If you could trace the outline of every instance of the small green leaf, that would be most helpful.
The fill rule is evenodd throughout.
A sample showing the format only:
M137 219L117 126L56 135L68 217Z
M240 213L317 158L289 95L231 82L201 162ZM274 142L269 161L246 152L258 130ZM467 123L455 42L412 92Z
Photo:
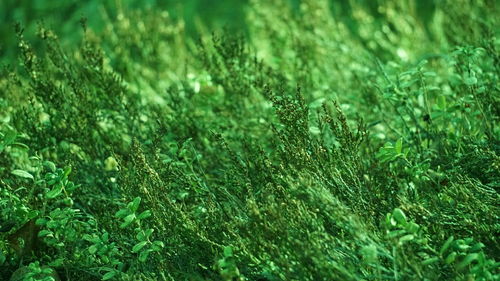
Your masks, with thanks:
M475 244L474 245L470 250L471 252L475 252L479 251L486 246L483 243L479 242Z
M87 241L94 243L98 243L100 241L98 237L87 234L84 234L82 238Z
M122 218L128 215L131 212L127 209L121 209L115 213L115 217Z
M140 253L139 258L138 258L140 262L144 262L146 261L148 257L150 252L148 251L144 251Z
M444 95L440 95L437 100L437 104L440 110L445 110L447 106L446 97Z
M139 207L141 200L141 198L140 197L136 197L133 201L128 204L128 208L133 212L136 212Z
M218 259L218 263L217 261L219 267L222 268L226 268L228 266L228 262L224 259L220 259L219 261Z
M109 239L109 234L110 233L106 232L101 236L101 240L104 242L107 242Z
M139 231L136 236L137 240L142 241L146 241L147 239L144 233L144 231Z
M53 173L56 171L56 166L53 162L49 161L46 161L42 164L47 168Z
M402 151L402 138L399 138L396 143L395 146L395 150L397 154L400 154Z
M47 224L46 223L49 221L47 219L43 218L38 218L35 223L35 224L39 226L43 226Z
M457 254L456 252L453 252L451 253L446 257L445 262L446 264L450 264L454 262L456 258Z
M53 269L46 267L44 268L39 268L41 269L40 273L47 275L51 274L53 273ZM46 280L48 279L41 279L45 281ZM53 279L53 277L51 281L55 280Z
M396 221L393 220L391 214L389 213L387 213L385 219L386 226L389 228L394 226L396 225Z
M3 146L5 147L10 145L14 143L17 137L17 133L15 131L11 130L12 131L7 131L3 139Z
M398 237L405 234L406 232L406 230L398 229L400 230L394 230L389 232L387 235L388 238L393 238Z
M63 189L63 185L60 181L59 183L55 184L53 188L53 189L46 193L46 198L51 199L55 198L59 195L60 195Z
M400 139L396 142L396 146L400 146L398 148L394 146L390 143L386 143L383 148L382 146L376 154L376 158L380 160L383 163L395 160L396 159L401 156L402 156L401 151L402 153L402 139ZM401 152L396 152L399 150Z
M419 81L419 79L412 79L412 80L405 82L401 84L401 88L406 88L410 87L415 84L415 83Z
M120 225L120 228L124 228L131 224L135 219L136 218L135 214L131 214L129 215L124 218L124 222Z
M30 174L30 173L23 170L15 169L17 170L13 170L11 173L17 176L24 178L28 178L33 180L34 179L33 175Z
M4 264L6 260L6 256L4 255L2 251L0 251L0 266Z
M472 248L469 245L465 244L456 244L455 247L455 249L461 250L462 252L466 251L470 248Z
M35 218L39 216L38 215L41 213L37 210L32 210L28 212L27 217L30 220Z
M232 257L233 255L233 250L231 246L226 246L224 249L224 256L227 257Z
M110 271L103 275L102 280L108 280L114 277L115 277L115 276L117 272L115 271Z
M471 253L466 256L463 261L462 261L457 265L457 269L461 270L470 264L475 260L477 260L479 255L476 253Z
M140 220L145 219L151 216L151 211L147 210L145 211L140 214L139 214L137 218Z
M88 248L89 253L93 255L94 254L97 252L97 246L95 245L93 245Z
M110 156L104 162L104 170L107 171L113 171L118 170L118 163L116 159L114 157Z
M405 242L410 241L412 241L415 237L414 235L410 234L403 236L399 239L399 243L402 244Z
M70 191L74 191L78 186L73 183L74 182L68 182L68 184L66 186L66 190Z
M420 68L424 66L424 65L428 63L428 60L424 59L418 63L417 68Z
M38 233L38 237L44 237L49 235L53 233L52 232L48 230L42 230Z
M59 267L62 266L63 262L64 264L64 259L62 258L57 258L57 259L49 263L49 266L55 267Z
M67 167L64 171L64 177L69 177L67 176L71 173L72 169L70 165L69 167Z
M406 225L407 224L407 220L406 216L402 210L398 208L395 208L392 214L394 218L398 223L402 225Z
M149 241L142 241L138 243L133 247L132 252L135 253L139 252L148 242Z
M443 245L440 250L439 254L441 255L439 256L443 256L443 255L450 246L454 239L454 236L450 236L447 240Z
M420 226L417 224L413 222L409 222L405 227L405 228L409 233L413 233L414 234L419 230Z
M313 135L319 135L321 133L320 129L316 126L312 126L309 128L309 132Z
M158 251L162 248L164 247L164 243L161 241L154 241L152 244L151 250L152 249L154 251Z
M422 265L426 266L427 265L433 264L439 261L439 258L437 257L431 257L433 258L429 258L423 261L422 264Z
M149 238L154 231L153 229L147 229L145 232L145 237L148 238Z
M407 76L411 76L417 73L418 72L414 69L410 69L410 70L403 72L398 76L402 77Z
M465 244L469 245L475 240L471 237L467 237L469 238L464 238L463 240Z
M29 150L29 147L25 144L17 142L13 142L15 143L11 143L13 144L11 145L22 149Z
M476 77L471 76L464 78L464 83L469 86L471 86L477 84L478 81Z
M393 153L393 152L388 150L385 148L381 148L379 152L377 153L376 158L380 160L383 163L389 162L393 160L398 156Z

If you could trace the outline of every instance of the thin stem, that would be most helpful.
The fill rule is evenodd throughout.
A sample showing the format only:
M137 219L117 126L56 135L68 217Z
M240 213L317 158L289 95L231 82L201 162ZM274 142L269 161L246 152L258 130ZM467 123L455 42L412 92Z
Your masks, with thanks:
M394 280L396 281L398 280L397 269L397 264L396 260L397 258L396 253L397 255L396 251L396 247L394 245L392 248L392 254L394 258L393 259L393 266Z

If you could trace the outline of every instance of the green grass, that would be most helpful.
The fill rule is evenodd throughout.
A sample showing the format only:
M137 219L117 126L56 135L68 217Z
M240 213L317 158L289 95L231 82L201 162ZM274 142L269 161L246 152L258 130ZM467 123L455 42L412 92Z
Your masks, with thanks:
M500 127L498 4L494 1L328 1L324 0L280 1L221 1L214 6L207 1L188 1L183 4L158 1L135 2L126 0L104 5L95 0L79 5L69 1L67 6L52 7L47 4L28 6L10 0L2 4L14 12L1 14L2 49L0 87L0 276L7 280L83 280L499 280L499 245Z

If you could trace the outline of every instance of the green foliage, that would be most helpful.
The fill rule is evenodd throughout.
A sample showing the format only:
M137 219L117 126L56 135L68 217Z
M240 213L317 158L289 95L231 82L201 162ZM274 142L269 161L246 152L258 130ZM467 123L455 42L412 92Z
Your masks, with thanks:
M60 7L39 3L33 6L7 1L14 14L0 14L2 24L18 18L11 31L1 27L4 66L0 73L0 275L31 280L138 280L500 280L499 239L500 136L498 26L494 1L330 1L324 0L219 2L209 14L202 9L206 1L185 1L177 6L157 1L138 2L122 0L111 3L90 2L77 6L71 1ZM25 18L56 11L62 15L36 25ZM225 29L212 29L225 21L232 21ZM226 18L220 6L236 12ZM81 10L86 18L74 15Z
M234 260L233 251L231 247L227 246L228 247L224 247L223 253L223 257L217 261L217 267L223 280L239 280L240 274Z

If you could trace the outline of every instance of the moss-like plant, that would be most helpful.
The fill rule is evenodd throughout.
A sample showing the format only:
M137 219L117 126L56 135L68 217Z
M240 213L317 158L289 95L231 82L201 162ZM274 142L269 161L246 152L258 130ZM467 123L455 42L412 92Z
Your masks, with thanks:
M39 19L37 24L24 20L9 31L1 27L3 54L0 75L0 276L17 280L361 280L500 280L498 254L500 165L498 20L495 1L329 1L325 0L277 1L252 0L238 6L245 28L234 26L212 31L204 16L182 19L204 1L187 1L181 5L121 0L113 4L90 1L79 8L71 1L55 10L68 17L53 17L57 24ZM19 15L36 13L30 8L7 0L6 5ZM0 23L12 19L0 13ZM77 20L76 11L88 17ZM240 5L222 1L216 5Z

